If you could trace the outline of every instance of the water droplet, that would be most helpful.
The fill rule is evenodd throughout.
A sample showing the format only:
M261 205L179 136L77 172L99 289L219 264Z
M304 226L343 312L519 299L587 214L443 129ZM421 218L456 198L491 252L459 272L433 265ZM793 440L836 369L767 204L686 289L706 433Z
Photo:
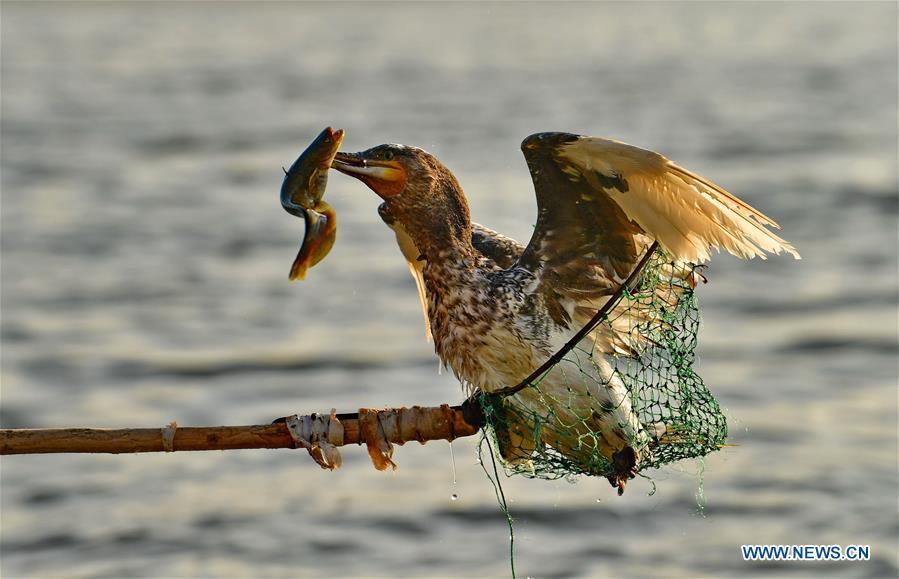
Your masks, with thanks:
M450 498L451 498L452 501L454 501L458 500L459 497L458 496L456 493L453 493Z
M456 468L454 454L453 446L450 440L449 445L451 457L453 484L457 484L456 472Z

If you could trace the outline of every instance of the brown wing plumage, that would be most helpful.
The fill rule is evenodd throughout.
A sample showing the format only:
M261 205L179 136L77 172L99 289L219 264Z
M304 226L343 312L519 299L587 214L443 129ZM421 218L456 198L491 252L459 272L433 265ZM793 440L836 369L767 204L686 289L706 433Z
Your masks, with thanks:
M517 241L477 223L472 223L472 245L480 254L492 260L501 268L506 269L513 266L520 257L525 248Z
M640 228L629 220L622 209L603 190L598 191L585 179L573 180L557 161L557 152L563 144L576 140L578 136L558 133L545 133L527 137L522 148L531 173L537 196L538 216L533 235L517 265L537 273L548 311L558 325L571 325L574 306L593 302L612 294L635 266L644 242ZM602 180L603 186L626 190L628 185L613 174Z
M586 181L597 194L602 193L622 209L625 215L644 232L658 241L667 252L678 260L700 264L710 258L710 248L723 249L741 258L766 257L765 253L789 253L798 259L799 255L793 246L770 231L765 226L780 228L775 222L762 213L706 179L678 166L659 154L615 141L592 137L578 137L555 148L554 155L558 167L575 182Z
M538 133L523 140L522 149L533 180L537 198L538 218L533 235L517 264L537 274L548 310L557 324L573 326L586 319L612 294L635 266L647 246L655 239L676 262L700 263L708 259L710 248L722 248L739 257L764 257L764 252L786 252L800 258L796 250L765 227L777 225L769 218L709 181L681 168L659 154L614 141L565 133ZM609 335L601 350L629 351L628 339ZM625 302L619 310L631 310Z

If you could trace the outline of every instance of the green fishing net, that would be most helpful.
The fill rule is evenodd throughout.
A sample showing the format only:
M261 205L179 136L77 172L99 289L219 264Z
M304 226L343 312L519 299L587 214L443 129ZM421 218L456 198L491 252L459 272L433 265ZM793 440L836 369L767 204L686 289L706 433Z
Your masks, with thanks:
M722 447L727 435L726 421L718 403L694 369L700 314L693 286L702 278L698 266L673 263L659 248L649 259L636 284L623 295L600 324L628 336L640 346L615 354L601 353L590 339L569 351L558 364L511 397L486 396L481 398L488 434L498 448L506 473L546 479L584 475L612 477L622 474L608 448L609 435L603 431L611 420L628 417L635 426L627 443L640 452L633 473L689 458L698 458ZM614 403L597 395L605 388L619 391L618 408L610 408ZM569 388L550 383L552 372L564 373Z

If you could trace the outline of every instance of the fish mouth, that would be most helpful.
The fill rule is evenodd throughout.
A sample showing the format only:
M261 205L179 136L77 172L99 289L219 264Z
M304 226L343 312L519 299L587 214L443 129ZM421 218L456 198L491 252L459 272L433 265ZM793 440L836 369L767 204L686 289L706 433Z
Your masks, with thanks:
M342 142L344 135L344 129L336 129L336 130L331 127L326 127L327 133L330 139L336 142L338 147Z
M345 134L344 129L334 129L331 127L326 127L323 132L323 134L327 142L331 143L331 154L324 158L320 164L321 168L329 168L339 148L342 144Z
M345 174L356 178L363 182L377 194L385 199L398 195L405 189L407 178L406 172L403 166L395 160L387 160L370 158L363 153L347 153L337 152L331 164L331 168Z
M338 150L342 144L345 133L343 129L334 129L330 126L325 128L313 142L309 148L321 147L317 153L316 165L322 169L326 169L330 167Z

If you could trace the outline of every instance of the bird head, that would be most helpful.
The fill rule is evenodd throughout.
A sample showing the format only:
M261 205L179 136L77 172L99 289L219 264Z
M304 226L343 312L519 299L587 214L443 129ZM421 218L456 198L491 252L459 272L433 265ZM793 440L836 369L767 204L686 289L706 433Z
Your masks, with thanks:
M455 177L436 157L418 148L386 143L358 153L337 153L331 167L343 173L359 179L384 200L381 211L399 223L425 255L432 254L437 250L450 249L459 245L470 247L470 214L464 195Z

